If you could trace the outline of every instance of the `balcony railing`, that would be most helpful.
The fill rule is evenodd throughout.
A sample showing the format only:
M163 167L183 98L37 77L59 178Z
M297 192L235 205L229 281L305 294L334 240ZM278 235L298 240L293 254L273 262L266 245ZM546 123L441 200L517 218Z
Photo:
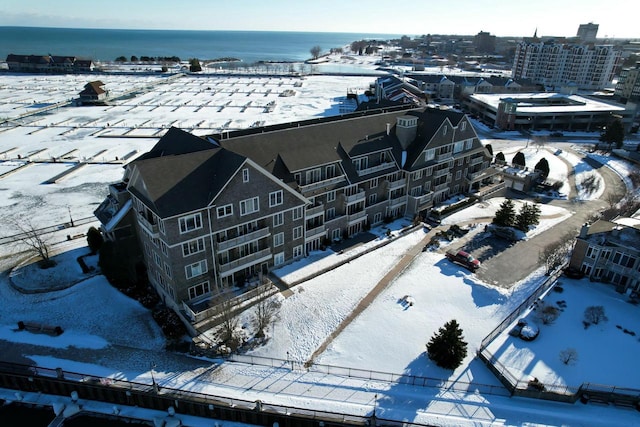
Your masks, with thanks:
M139 213L138 214L138 221L139 225L143 228L150 234L154 237L158 237L159 233L158 223L151 223L143 214Z
M312 218L320 215L324 213L324 205L322 204L318 204L320 205L312 207L306 209L305 214L306 218Z
M348 214L347 217L348 224L350 225L354 223L359 222L365 218L367 217L367 212L365 210L351 214Z
M406 179L399 179L401 180L391 181L389 183L388 190L391 191L396 189L401 188L406 186Z
M452 152L448 152L448 153L437 154L435 157L436 161L438 162L452 158Z
M445 190L449 188L449 183L444 183L442 184L436 185L434 191L437 192Z
M358 203L356 202L364 201L366 197L366 193L364 190L360 190L358 193L348 196L346 196L346 203L349 204Z
M398 208L406 204L407 202L407 198L403 196L395 199L389 200L389 206L388 204L389 209L393 209Z
M429 192L429 193L419 196L410 196L417 206L421 206L431 202L433 196L433 192Z
M304 193L304 192L308 192L316 190L320 188L336 184L342 182L346 179L344 175L339 176L335 177L316 182L309 184L300 186L300 190Z
M395 167L395 163L391 162L387 162L378 165L363 169L357 171L358 175L361 176L366 175L384 170L393 167Z
M219 270L222 274L231 270L236 270L256 263L265 261L271 258L271 252L270 248L267 248L248 255L226 263L219 265Z
M234 238L231 238L218 242L218 250L227 250L234 247L269 236L270 235L270 231L268 227L260 229Z
M448 174L449 174L450 169L449 171L448 167L447 169L442 169L434 171L433 176L437 178L438 177L444 176Z
M318 237L322 235L326 235L326 228L324 224L317 227L309 229L307 229L305 239L307 241L311 240Z
M482 163L484 159L483 157L478 157L471 159L470 165L473 166L477 165Z
M474 181L481 177L483 173L483 171L479 171L477 172L469 172L467 175L467 179L470 181Z

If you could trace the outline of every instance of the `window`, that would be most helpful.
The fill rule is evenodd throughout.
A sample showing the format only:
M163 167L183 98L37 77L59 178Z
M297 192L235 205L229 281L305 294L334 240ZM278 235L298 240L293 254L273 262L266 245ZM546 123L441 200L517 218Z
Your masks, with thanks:
M272 207L280 205L283 203L283 190L279 190L274 192L269 193L269 207Z
M462 176L462 172L463 171L460 170L456 171L455 179L458 180L460 180Z
M279 253L274 255L274 264L275 266L283 264L285 261L284 253Z
M360 157L362 158L353 159L352 162L356 170L359 171L367 168L368 166L368 158L366 157Z
M278 233L274 235L273 242L273 246L276 247L280 246L284 244L284 233Z
M305 184L309 184L317 182L321 180L321 168L317 168L306 172L306 180Z
M335 201L336 196L336 192L335 191L331 191L327 193L327 202L331 202Z
M293 248L293 257L296 258L303 256L303 247L304 246L300 245Z
M379 179L377 178L375 178L370 181L370 189L375 189L377 188L379 184Z
M160 244L161 250L164 255L168 256L168 248L167 244L163 241L161 239Z
M194 286L189 288L188 290L190 299L193 299L206 294L210 292L210 285L208 281L207 281Z
M233 208L232 204L228 204L228 205L221 206L217 208L217 216L218 218L222 218L233 215Z
M179 220L180 234L184 233L198 229L202 228L202 224L201 215L199 214L195 214L180 218Z
M464 162L465 158L460 158L456 160L456 166L462 166Z
M374 205L377 201L377 194L373 194L369 195L369 206Z
M596 259L600 249L589 246L587 250L586 255L589 258Z
M164 263L164 270L167 276L170 278L172 277L172 273L170 265L168 263Z
M335 208L328 208L326 212L326 220L332 220L334 217L335 219Z
M422 178L423 174L423 170L419 170L412 173L412 180L418 180Z
M242 216L254 213L259 211L259 197L255 197L241 201L240 202L240 215Z
M158 267L162 266L162 263L160 255L157 252L153 251L153 257L155 262Z
M335 171L335 165L327 165L325 169L325 173L326 179L332 178L336 176Z
M445 125L443 128L443 130L442 135L445 136L447 135L448 128L449 127Z
M472 148L473 140L474 139L468 139L467 141L466 139L465 145L465 149L468 150Z
M273 216L273 225L274 227L281 226L284 222L284 214L281 212L274 215Z
M205 259L196 263L189 265L185 266L185 274L187 279L191 279L191 278L207 273L207 264Z
M303 231L303 227L302 226L298 226L293 229L293 238L294 240L302 238Z
M302 218L303 214L303 210L302 207L296 207L298 208L294 208L292 212L292 218L294 221Z
M429 181L424 184L424 191L425 193L429 193L430 192L431 182L432 181Z
M420 186L418 186L411 189L411 196L416 197L420 196L422 191L422 187Z
M464 141L458 141L454 143L453 152L456 153L463 151L464 147Z
M205 251L204 250L204 238L198 238L200 239L193 240L182 244L183 257L184 257Z
M461 131L465 131L466 129L466 122L462 121L460 127L461 127Z
M246 168L242 170L243 183L244 182L246 183L249 182L249 170L250 169Z
M165 233L164 221L158 218L157 220L158 226L159 229L162 234L166 234Z
M425 161L431 160L435 158L435 149L429 149L425 151Z

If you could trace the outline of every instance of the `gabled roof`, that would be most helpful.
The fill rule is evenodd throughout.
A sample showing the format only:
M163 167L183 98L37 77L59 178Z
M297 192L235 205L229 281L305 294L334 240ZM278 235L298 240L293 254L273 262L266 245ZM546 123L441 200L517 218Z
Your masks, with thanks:
M107 92L102 88L105 84L100 81L92 81L94 82L87 83L84 87L83 91L80 92L80 95L99 95Z
M186 132L173 128L148 152L129 165L130 171L129 191L141 200L158 215L163 218L203 208L213 200L245 161L245 157L216 146Z

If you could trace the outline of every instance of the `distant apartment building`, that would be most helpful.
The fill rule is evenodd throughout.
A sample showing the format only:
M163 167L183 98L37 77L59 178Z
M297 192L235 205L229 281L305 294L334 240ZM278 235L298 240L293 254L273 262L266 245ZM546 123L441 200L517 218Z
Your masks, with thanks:
M625 100L637 101L640 97L640 64L636 64L636 66L631 68L623 68L620 73L618 81L615 88L615 95Z
M574 247L569 266L574 269L580 271L592 280L610 283L620 292L625 292L629 290L640 293L640 225L625 225L621 223L599 220L592 224L583 226Z
M517 79L530 79L536 83L550 87L554 90L569 83L575 84L579 89L590 90L601 90L611 83L617 66L621 56L619 49L612 45L574 44L561 44L550 41L546 42L531 42L523 41L517 44L512 69L512 78Z
M585 43L595 43L599 26L598 24L589 23L587 24L581 24L578 29L577 36L580 40L580 42Z
M476 53L485 54L494 53L496 49L496 36L486 32L481 31L474 36L474 42L476 50Z
M80 59L73 56L34 55L23 55L9 54L6 59L7 64L9 71L20 72L55 73L89 72L94 70L95 67L91 59Z
M166 303L193 321L212 298L231 287L242 287L246 282L340 240L392 219L421 217L439 203L453 195L478 191L493 181L496 173L490 166L491 157L480 141L469 120L464 114L436 109L402 110L383 113L356 113L344 116L214 135L204 139L172 127L150 151L127 165L122 183L110 186L111 194L96 211L106 236L117 239L116 231L126 238L137 234L149 279ZM133 220L135 231L129 228L128 220Z

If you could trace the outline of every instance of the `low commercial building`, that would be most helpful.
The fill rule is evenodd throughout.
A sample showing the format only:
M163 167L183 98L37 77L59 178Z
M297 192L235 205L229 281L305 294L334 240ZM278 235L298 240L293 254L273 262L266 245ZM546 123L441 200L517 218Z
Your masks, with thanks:
M540 130L575 131L599 131L610 123L613 116L619 116L627 130L631 127L634 111L628 109L623 105L583 96L558 93L526 93L506 95L502 94L480 94L476 93L465 99L464 106L468 111L493 127L504 130Z

